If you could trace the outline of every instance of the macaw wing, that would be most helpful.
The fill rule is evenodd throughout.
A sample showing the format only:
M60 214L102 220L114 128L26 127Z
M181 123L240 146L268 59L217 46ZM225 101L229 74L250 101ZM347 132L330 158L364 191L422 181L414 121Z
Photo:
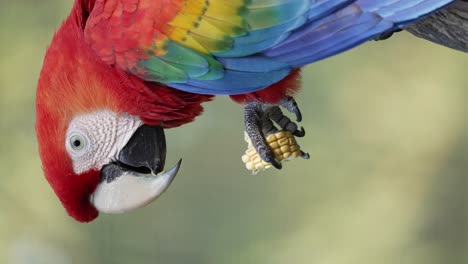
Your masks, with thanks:
M285 77L291 69L290 65L265 58L257 58L254 65L244 64L247 68L239 69L238 63L234 63L234 68L230 68L231 62L228 58L248 56L262 51L286 39L290 32L305 23L310 0L184 0L96 0L94 7L88 19L85 29L86 41L103 61L136 75L148 81L160 82L173 87L187 85L191 88L180 88L194 93L221 94L232 94L249 92L260 89Z
M446 0L231 0L97 0L85 27L85 37L87 42L103 61L136 75L145 80L159 82L175 88L195 93L210 94L239 94L255 91L268 86L284 78L292 69L335 54L355 46L383 32L403 26L453 1Z

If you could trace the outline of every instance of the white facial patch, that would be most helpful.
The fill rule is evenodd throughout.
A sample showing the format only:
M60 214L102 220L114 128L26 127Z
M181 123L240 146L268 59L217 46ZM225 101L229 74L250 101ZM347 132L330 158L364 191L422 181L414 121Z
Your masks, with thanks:
M99 170L105 165L116 159L119 152L126 144L130 139L136 130L143 124L140 119L128 114L118 114L108 110L104 110L96 112L77 116L71 121L67 130L65 141L66 148L73 162L73 169L76 174L80 174L91 169L95 169Z

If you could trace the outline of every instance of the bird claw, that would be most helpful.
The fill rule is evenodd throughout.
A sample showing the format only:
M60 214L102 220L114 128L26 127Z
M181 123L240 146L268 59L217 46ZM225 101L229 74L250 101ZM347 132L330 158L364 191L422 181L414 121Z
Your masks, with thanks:
M295 136L298 137L304 137L305 135L305 131L303 127L301 127L301 130L297 130L291 133Z
M288 96L277 105L265 104L256 101L254 102L247 103L244 108L245 118L245 125L246 133L250 138L254 147L257 151L259 155L264 161L272 164L275 168L280 169L282 168L282 164L274 158L275 156L272 150L266 141L266 136L273 134L279 131L277 127L272 123L274 122L283 130L291 132L294 136L299 137L305 136L305 131L302 126L299 130L296 123L292 121L281 111L280 106L284 108L295 115L297 122L302 121L302 114L293 97ZM301 151L301 157L305 159L309 159L309 154L305 153Z
M296 118L296 122L301 122L302 120L302 114L295 100L292 96L287 96L285 99L280 102L280 105L287 110L292 113L295 114Z
M271 158L269 156L269 161L266 161L272 164L276 169L281 170L282 168L282 164L280 162L276 161L276 158L275 160L274 155L272 155Z

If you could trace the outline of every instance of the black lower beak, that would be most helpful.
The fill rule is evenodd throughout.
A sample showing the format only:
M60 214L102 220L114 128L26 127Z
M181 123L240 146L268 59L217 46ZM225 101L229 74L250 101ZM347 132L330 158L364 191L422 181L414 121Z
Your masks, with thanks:
M105 180L109 182L116 178L116 175L120 175L122 171L131 171L143 174L157 174L164 169L166 154L166 145L164 132L162 126L155 126L143 125L136 130L131 138L125 146L119 153L116 161L103 167L101 171L101 180Z
M141 170L156 174L162 171L164 167L166 155L166 144L164 132L162 126L155 126L143 125L137 129L126 145L120 152L118 156L118 161L122 163L123 166L130 166L131 169Z

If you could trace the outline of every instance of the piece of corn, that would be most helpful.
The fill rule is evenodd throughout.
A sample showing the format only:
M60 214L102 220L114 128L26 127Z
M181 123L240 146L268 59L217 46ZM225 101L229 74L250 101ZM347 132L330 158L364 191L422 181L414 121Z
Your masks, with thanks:
M266 140L268 144L273 151L275 156L275 159L280 162L287 161L297 157L301 156L300 146L298 145L294 136L291 132L287 131L281 131L267 136ZM266 162L261 158L256 150L253 145L252 142L246 133L244 133L244 140L248 143L248 147L245 153L242 157L242 160L245 164L247 169L252 171L253 174L255 174L262 170L272 167L272 164Z

